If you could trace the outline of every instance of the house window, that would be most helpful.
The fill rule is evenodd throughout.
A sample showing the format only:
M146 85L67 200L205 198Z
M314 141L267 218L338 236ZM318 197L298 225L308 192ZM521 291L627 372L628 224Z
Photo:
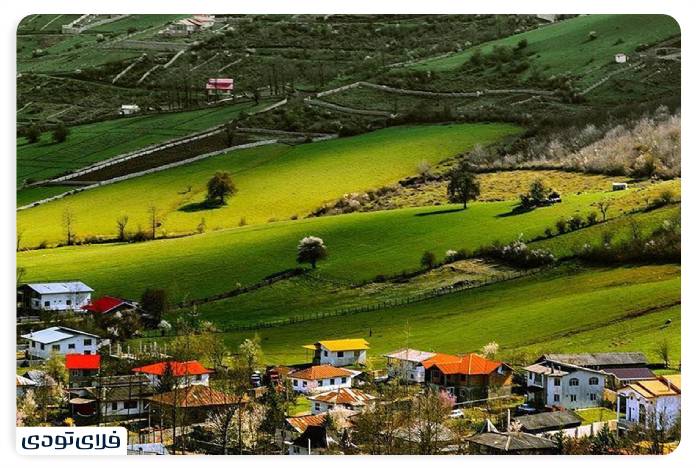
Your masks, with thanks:
M557 377L555 378L554 379L554 385L557 386L561 386L561 379Z
M202 379L202 375L199 374L195 376L195 380L197 381L201 381Z
M328 351L325 350L323 353L325 357L328 357Z
M592 385L598 385L599 383L599 379L596 377L591 377L589 380L589 384Z
M89 350L84 350L83 354L87 355L91 355L91 351Z
M45 350L45 345L42 343L41 342L40 348L41 350Z
M113 410L117 410L118 408L118 402L112 402L111 405L111 409Z
M360 351L355 351L354 350L353 355L355 358L359 358L360 354Z
M68 345L68 349L75 349L75 344L73 343L69 343Z
M54 345L52 345L52 351L60 351L60 345L58 344Z
M50 301L44 301L44 307L49 307L50 305Z
M435 380L439 379L440 375L438 370L433 370L432 373L432 378Z
M337 356L338 358L342 358L344 357L344 353L343 351L339 351L338 353L337 351Z
M347 378L346 377L342 377L341 379L341 383L345 383L347 382Z
M296 387L297 385L298 387L298 381L295 379L292 380L292 385Z
M91 346L92 344L92 339L84 339L84 346Z
M554 394L553 397L553 401L555 402L559 402L560 400L560 395L556 394Z
M317 411L321 410L320 409L320 403L316 402L315 401L314 408Z
M569 386L579 386L579 380L576 378L571 378L569 381Z
M138 405L137 400L129 400L124 402L124 408L127 409L136 409Z
M72 301L70 300L66 300L66 304L67 306L71 306L72 305Z
M335 383L335 379L331 378L333 379L331 379L330 378L329 385L334 385Z
M36 348L37 343L32 341L31 343L31 347L34 348Z
M307 381L302 381L302 387L307 387Z
M596 401L597 399L597 394L593 393L591 393L590 396L590 400L592 401Z
M577 400L577 395L573 394L571 394L570 397L570 401L572 402L576 402Z

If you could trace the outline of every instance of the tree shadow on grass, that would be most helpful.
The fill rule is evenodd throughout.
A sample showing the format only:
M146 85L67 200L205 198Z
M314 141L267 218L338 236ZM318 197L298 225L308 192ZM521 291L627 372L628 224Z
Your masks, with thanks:
M496 215L496 217L500 217L501 218L515 216L527 213L534 211L535 207L527 208L522 208L518 206L518 207L513 208L511 211L503 213Z
M446 214L464 211L466 210L462 207L463 208L452 208L444 210L436 211L431 211L414 214L418 217L424 216L428 216Z
M189 203L178 208L178 211L187 212L195 212L213 210L221 208L226 205L216 202L206 201L199 202Z

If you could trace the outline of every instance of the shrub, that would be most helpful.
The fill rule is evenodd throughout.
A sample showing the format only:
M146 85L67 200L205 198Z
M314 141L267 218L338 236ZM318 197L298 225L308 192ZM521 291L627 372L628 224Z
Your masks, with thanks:
M434 253L430 251L425 251L422 256L420 263L424 268L431 269L435 266L436 262L436 257Z
M54 129L52 133L53 141L57 143L65 142L69 134L69 130L65 125L61 124Z
M528 42L527 39L521 39L517 44L517 50L521 50L527 47L528 46Z
M568 226L571 230L575 230L579 229L584 225L582 217L578 214L574 214L568 221Z
M593 225L597 223L598 221L598 216L596 212L594 210L587 215L587 225Z
M558 220L555 224L558 234L563 234L566 232L567 228L567 221L562 218Z
M518 268L535 268L553 263L555 259L551 252L546 249L531 249L520 239L504 246L496 242L490 246L479 249L478 254L480 256L494 259Z
M28 142L33 144L39 141L41 136L41 131L39 127L35 125L31 125L31 126L27 128L25 136L26 136Z

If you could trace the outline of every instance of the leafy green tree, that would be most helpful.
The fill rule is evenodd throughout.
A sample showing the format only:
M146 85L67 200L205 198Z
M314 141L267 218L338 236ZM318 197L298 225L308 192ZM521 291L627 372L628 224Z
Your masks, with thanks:
M26 131L25 137L26 136L28 142L33 144L39 141L42 133L40 128L36 125L31 125Z
M149 288L142 293L140 304L141 308L154 317L152 318L159 323L168 310L169 304L167 291L163 289Z
M70 132L68 128L64 124L60 124L53 130L52 135L53 141L57 143L62 143L66 140Z
M47 374L51 377L60 385L66 385L68 381L68 373L63 356L57 353L51 353L50 357L46 362L45 369Z
M424 252L421 258L421 264L424 268L431 269L435 266L436 262L436 255L431 251L428 251Z
M480 194L480 185L475 175L466 163L462 161L455 169L450 172L447 190L448 198L451 203L462 203L466 210L468 201L475 200Z
M311 264L312 268L316 268L316 262L327 257L327 249L322 238L311 236L307 236L301 240L297 248L297 263L307 263Z
M235 194L237 190L228 172L224 171L219 171L207 182L207 195L206 200L210 203L216 203L220 205L223 205L228 197Z
M166 362L164 368L162 375L159 380L158 384L156 388L157 393L164 393L172 391L176 385L176 378L174 374L173 368L170 362Z
M546 200L551 192L551 188L547 187L542 179L536 179L531 183L529 191L529 197L535 205L542 201Z

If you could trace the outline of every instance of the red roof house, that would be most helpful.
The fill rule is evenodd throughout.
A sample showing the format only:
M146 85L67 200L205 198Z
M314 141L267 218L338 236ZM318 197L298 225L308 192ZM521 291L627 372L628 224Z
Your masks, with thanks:
M101 356L98 354L93 354L87 355L74 353L74 354L65 354L65 365L68 370L99 370Z
M206 85L206 89L209 94L222 93L229 93L233 91L234 87L234 80L231 78L209 78Z
M108 296L104 296L82 307L83 310L95 313L102 314L114 311L124 305L129 307L133 306L128 302L119 298Z
M147 375L153 385L158 385L161 377L165 374L167 366L171 366L172 374L178 381L178 386L187 386L193 384L197 384L208 385L208 380L209 376L213 371L206 368L196 360L183 362L175 361L159 362L131 369L134 373Z
M512 386L512 368L503 362L491 360L474 353L458 356L437 353L434 357L422 362L426 372L425 382L436 386L462 399L467 400L478 398L486 398L492 395L504 395L510 393Z

